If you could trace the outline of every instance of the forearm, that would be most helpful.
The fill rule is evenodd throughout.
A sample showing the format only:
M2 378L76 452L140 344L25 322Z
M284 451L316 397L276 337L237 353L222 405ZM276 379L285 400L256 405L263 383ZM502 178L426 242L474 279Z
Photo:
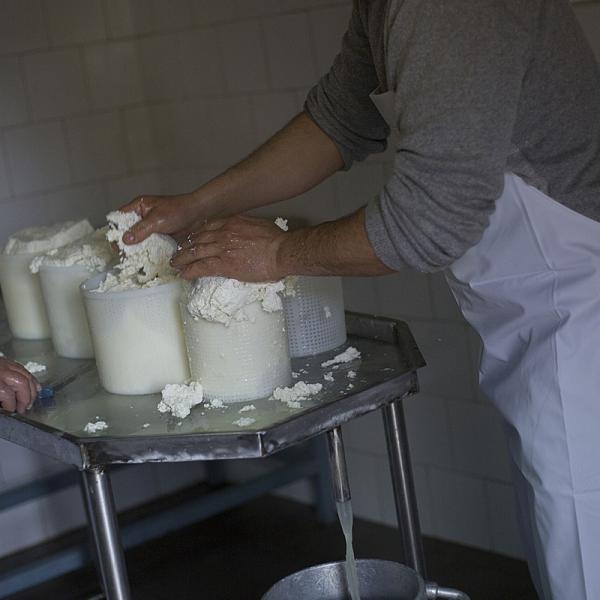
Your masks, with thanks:
M327 222L317 226L291 232L282 237L277 254L278 268L282 276L293 275L323 275L368 276L384 275L393 272L382 263L376 255L365 230L364 208L355 213L337 221Z
M192 193L197 201L200 217L211 219L233 215L290 198L298 195L312 188L343 167L343 160L335 144L314 122L306 113L300 113L287 125L249 156Z

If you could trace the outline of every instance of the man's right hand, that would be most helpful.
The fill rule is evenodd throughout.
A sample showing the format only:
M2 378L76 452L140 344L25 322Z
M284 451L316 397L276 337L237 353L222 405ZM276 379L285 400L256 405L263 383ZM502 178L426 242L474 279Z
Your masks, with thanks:
M139 196L124 206L120 210L127 212L135 211L143 218L129 230L123 237L123 241L127 244L133 244L141 242L154 233L161 233L170 235L179 240L193 230L195 224L202 221L203 217L200 212L198 199L192 193L169 196L155 196L147 195Z
M139 243L153 233L169 234L182 244L189 235L196 232L210 220L229 217L297 196L312 188L344 166L341 154L333 140L305 113L300 113L281 130L248 157L204 184L192 193L172 196L139 196L120 210L137 212L142 218L122 239L127 244Z

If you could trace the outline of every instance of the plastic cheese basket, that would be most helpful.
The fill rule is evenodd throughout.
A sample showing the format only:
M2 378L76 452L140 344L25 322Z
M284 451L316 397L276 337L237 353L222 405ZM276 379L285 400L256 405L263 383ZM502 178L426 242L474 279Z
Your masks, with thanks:
M347 338L346 333L342 281L340 277L318 277L300 276L293 285L293 295L284 295L283 300L289 338L291 357L314 355L331 350L345 343Z
M41 265L40 272L41 286L48 316L54 347L58 355L63 357L80 359L93 358L94 353L82 295L80 291L80 285L89 278L91 274L88 268L80 265L64 266Z
M0 254L0 281L3 299L11 332L17 338L33 340L49 338L51 333L43 298L39 275L30 273L29 266L37 254Z
M181 292L181 282L177 280L152 287L120 291L94 292L107 274L99 274L81 285L101 383L106 390L115 394L131 395L157 393L170 383L182 383L189 378L189 371L179 307Z
M228 325L218 322L210 322L202 318L194 318L188 312L184 302L181 307L192 379L201 382L206 399L219 399L226 403L239 402L270 396L275 388L288 386L292 381L290 355L283 311L265 312L259 303L255 302L244 308L247 319L238 321L234 320Z

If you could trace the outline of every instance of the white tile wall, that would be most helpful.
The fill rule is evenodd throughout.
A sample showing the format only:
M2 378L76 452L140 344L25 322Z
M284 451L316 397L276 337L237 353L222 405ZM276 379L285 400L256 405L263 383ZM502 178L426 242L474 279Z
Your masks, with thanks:
M0 205L0 210L2 210L2 219L0 219L0 239L3 243L6 238L13 232L24 227L42 225L53 222L52 210L45 198L45 194L36 194L34 195L24 196L4 202Z
M61 123L51 122L38 125L33 125L7 131L4 138L8 154L14 189L17 194L27 194L67 184L70 180L65 137Z
M124 124L127 143L127 148L131 163L134 171L154 170L160 167L160 162L156 137L154 128L152 122L152 115L150 109L146 106L141 106L123 111Z
M458 473L434 468L430 468L430 486L432 497L434 526L435 534L441 538L487 549L492 549L491 528L485 494L485 480L468 477Z
M486 489L489 505L489 515L491 526L492 546L495 551L510 556L524 558L524 553L519 531L517 526L516 501L512 485L498 482L486 482Z
M48 47L48 35L43 15L42 0L4 0L2 4L2 17L0 21L0 54L14 53Z
M317 67L319 75L325 74L328 70L335 56L339 53L341 46L342 38L347 28L350 17L351 9L351 5L343 5L310 12L310 21L314 39Z
M312 84L316 78L316 64L313 49L311 43L308 18L305 14L294 14L267 18L263 20L267 54L267 59L272 85L276 88L290 88L306 86Z
M197 0L192 3L194 20L197 25L204 26L230 20L234 17L234 0Z
M15 229L86 214L99 225L106 211L142 194L184 192L209 179L277 130L301 108L306 93L338 50L351 7L349 0L93 0L3 0L0 35L0 243ZM476 391L477 338L462 319L441 275L425 276L408 272L382 279L348 278L343 282L347 308L408 320L429 365L421 373L422 393L405 404L423 530L429 534L521 556L505 450L499 419ZM356 512L363 517L391 524L396 522L380 415L370 415L344 427ZM332 178L311 192L266 211L315 223L357 210L377 194L390 171L393 143L389 151ZM82 518L76 488L0 515L0 555L72 526ZM158 493L166 493L204 475L202 465L146 468L114 478L119 505L129 506ZM53 471L55 464L6 443L0 454L0 489ZM305 484L292 486L284 492L309 502L310 490ZM10 535L11 527L18 527L20 536Z
M159 31L180 29L188 27L191 22L192 16L192 11L189 0L170 0L168 3L163 0L153 0L153 5L157 27Z
M126 148L120 115L116 112L110 112L91 116L71 119L67 120L67 136L70 153L70 159L74 181L86 181L125 174L128 169Z
M209 137L207 141L210 145L208 152L210 156L210 163L225 167L240 160L254 149L258 141L256 135L250 100L247 96L233 96L209 99L207 103L207 110L209 122ZM204 136L204 132L197 132L200 139Z
M154 36L142 39L139 43L140 62L143 75L143 84L144 98L151 100L166 100L182 97L183 88L182 83L185 79L185 70L181 58L179 35L173 34Z
M180 38L181 60L185 70L183 81L178 84L183 87L184 97L194 97L222 92L224 88L224 76L221 57L218 51L218 39L216 29L203 29L182 33Z
M4 91L0 96L0 127L22 123L27 120L27 101L20 69L19 64L19 59L14 57L0 58L0 88Z
M3 155L0 155L0 200L7 198L10 194L10 188L8 179L8 175L5 164L4 157Z
M267 71L265 61L265 51L263 47L262 38L259 22L254 20L250 20L224 25L219 28L219 46L221 50L227 90L231 92L258 91L267 89L268 85Z
M110 210L116 209L135 197L144 194L152 194L154 190L159 190L161 185L160 177L153 172L128 176L122 178L111 180L107 183L107 209Z
M427 362L427 366L420 371L421 391L442 397L447 397L461 399L472 399L475 394L474 383L472 373L472 357L467 338L467 326L462 323L429 320L425 321L408 319L413 334Z
M154 28L154 13L152 9L151 0L105 0L107 20L107 28L111 37L115 38L150 33Z
M211 150L212 134L207 102L203 100L192 100L179 103L162 104L152 107L152 119L158 145L159 160L163 166L180 168L190 166L199 166L207 163L214 163L215 157ZM220 144L222 149L227 143L235 149L235 145L221 137Z
M106 223L105 216L107 212L106 196L103 184L86 184L78 185L45 194L45 202L50 212L53 221L60 221L76 219L87 217L94 226L101 226Z
M432 306L430 290L430 277L422 273L407 269L400 273L378 278L375 283L380 302L379 307L381 313L389 317L408 318L429 318L432 313Z
M482 405L448 400L448 408L455 458L455 464L456 468L476 476L510 482L511 474L503 427L499 416L495 409L489 404Z
M451 432L448 420L448 413L447 400L442 397L420 393L404 400L407 432L413 461L423 464L452 468L455 462L451 438Z
M144 98L143 93L142 78L139 67L136 45L132 42L115 42L110 44L90 46L85 49L85 59L92 103L93 108L109 108L141 102Z
M106 36L105 25L102 4L102 0L87 0L83 3L79 0L53 0L46 2L46 6L51 43L56 46L104 40Z
M30 54L24 57L24 62L27 86L31 100L33 116L35 120L84 113L88 108L88 101L84 81L84 71L79 50L73 48L51 52Z

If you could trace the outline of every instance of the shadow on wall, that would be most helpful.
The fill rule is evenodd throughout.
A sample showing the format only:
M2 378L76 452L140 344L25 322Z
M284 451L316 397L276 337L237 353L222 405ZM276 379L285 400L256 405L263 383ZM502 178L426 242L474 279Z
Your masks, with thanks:
M576 2L572 0L574 11L583 30L592 48L599 63L600 63L600 2L597 0L580 0Z

